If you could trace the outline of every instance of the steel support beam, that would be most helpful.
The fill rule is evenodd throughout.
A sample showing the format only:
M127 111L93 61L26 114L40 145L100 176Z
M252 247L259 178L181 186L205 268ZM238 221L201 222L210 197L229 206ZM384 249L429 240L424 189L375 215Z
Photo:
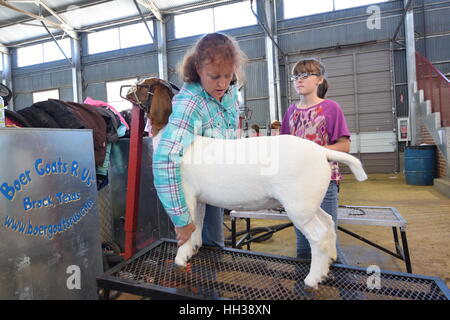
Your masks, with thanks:
M12 91L13 91L12 75L11 54L9 52L8 48L2 45L0 45L0 62L2 65L2 73L1 82L5 85ZM14 110L14 94L9 101L8 104L8 109L10 110Z
M71 39L71 52L72 56L71 61L72 85L73 91L73 101L78 103L82 103L83 97L83 93L82 95L83 89L82 75L81 66L81 56L80 39Z
M134 0L134 2L135 6L138 11L141 18L153 42L155 42L155 39L153 35L153 31L152 30L148 24L148 23L145 17L140 8L137 0Z
M165 21L163 15L159 9L154 3L153 1L147 0L134 0L136 7L150 34L150 35L155 43L155 38L146 21L144 16L139 8L138 3L147 9L152 12L156 19L156 37L158 60L158 76L162 79L168 81L167 53L167 49L166 28Z
M275 78L277 105L277 120L282 121L283 116L282 112L281 91L281 83L280 66L279 51L279 47L277 44L276 49L274 46L274 58L275 74ZM278 44L278 39L277 20L277 13L276 9L277 7L276 0L272 0L273 19L274 23L273 24L273 38L274 42ZM284 53L281 54L284 55Z
M72 27L65 23L63 19L47 5L43 2L39 0L31 1L26 1L29 2L34 3L39 6L42 6L46 10L54 17L60 22L58 23L54 22L50 20L45 17L38 15L16 7L11 4L13 2L24 2L22 1L14 1L0 0L0 6L2 6L30 17L35 19L46 24L47 25L52 27L57 28L67 33L70 37L75 38L78 36Z
M2 44L0 44L0 53L3 53L8 54L9 52L7 47Z
M70 64L72 64L72 62L70 58L68 58L66 54L62 48L57 40L48 28L42 20L41 22L42 26L43 26L54 42L57 46L58 48L65 58L69 63Z
M413 0L406 0L408 1L404 1L404 11L400 20L400 21L397 26L393 36L392 41L394 41L395 42L401 26L404 22L406 14L411 7L412 1Z
M278 110L277 99L276 76L276 69L275 64L279 64L277 60L275 60L276 56L275 47L272 40L267 33L265 36L265 52L267 63L268 90L269 96L269 107L270 123L274 121L279 119ZM273 7L271 1L272 0L264 0L264 13L266 17L266 28L269 33L273 34L274 29L273 25L275 20Z
M160 12L159 8L155 5L153 1L149 0L137 0L138 4L139 3L146 8L151 11L154 16L155 16L157 20L162 21L163 19L162 13Z
M415 94L414 94L417 89L416 76L415 44L414 21L414 14L412 6L409 6L410 0L404 0L405 10L406 10L405 19L405 34L406 56L407 75L408 85L409 116L411 129L411 145L417 145L418 141L419 133L420 128L418 127L417 118L417 112L418 112L415 99Z
M160 78L164 80L169 81L168 75L167 52L166 24L163 20L158 20L156 24L157 24L157 41L158 63L158 73Z

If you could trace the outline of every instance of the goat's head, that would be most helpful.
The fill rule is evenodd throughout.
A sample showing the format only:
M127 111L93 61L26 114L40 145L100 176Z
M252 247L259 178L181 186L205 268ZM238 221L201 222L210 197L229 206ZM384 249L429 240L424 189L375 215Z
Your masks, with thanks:
M132 101L146 112L151 124L153 136L157 135L160 130L167 124L169 116L172 112L172 99L174 95L173 89L178 90L175 86L161 79L155 78L148 78L138 82L130 88L126 96L128 100Z
M280 121L276 120L272 122L270 126L270 129L280 129L281 125Z

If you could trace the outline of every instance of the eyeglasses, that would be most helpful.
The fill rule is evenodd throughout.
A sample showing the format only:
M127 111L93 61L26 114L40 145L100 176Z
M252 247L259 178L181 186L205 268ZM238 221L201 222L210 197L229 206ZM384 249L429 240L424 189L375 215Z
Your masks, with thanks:
M313 75L318 76L320 76L320 74L312 73L300 73L302 74L292 75L291 77L291 81L294 81L306 79L311 76Z

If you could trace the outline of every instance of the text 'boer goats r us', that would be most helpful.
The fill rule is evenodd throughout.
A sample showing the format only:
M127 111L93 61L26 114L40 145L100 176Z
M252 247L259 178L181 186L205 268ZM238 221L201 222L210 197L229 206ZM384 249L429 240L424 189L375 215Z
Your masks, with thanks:
M330 215L319 208L330 181L331 171L329 161L342 162L349 166L358 181L362 181L367 178L360 161L351 155L322 147L311 141L288 135L230 140L209 138L198 135L190 146L184 151L180 165L182 185L186 201L192 220L196 227L189 240L178 248L175 263L183 267L198 250L202 245L202 230L204 214L201 204L207 203L215 206L232 210L258 210L284 207L288 216L295 226L302 231L310 243L312 258L309 273L304 281L307 286L314 288L327 276L331 262L336 259L336 236L334 224ZM155 77L139 82L128 91L127 98L140 106L146 101L149 107L148 114L152 126L153 142L153 150L157 149L172 110L171 99L173 95L170 84Z

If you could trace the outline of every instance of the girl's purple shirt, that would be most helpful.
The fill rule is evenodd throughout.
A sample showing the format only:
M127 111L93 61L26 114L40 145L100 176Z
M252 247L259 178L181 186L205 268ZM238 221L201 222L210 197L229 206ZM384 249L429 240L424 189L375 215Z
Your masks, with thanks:
M336 101L326 99L318 104L303 109L297 108L296 104L292 104L288 109L283 119L280 134L289 134L310 140L322 146L336 143L339 138L344 137L350 137L351 135L349 130L342 110ZM339 172L338 166L336 162L331 162L332 168L332 173L331 180L340 181L342 176Z

